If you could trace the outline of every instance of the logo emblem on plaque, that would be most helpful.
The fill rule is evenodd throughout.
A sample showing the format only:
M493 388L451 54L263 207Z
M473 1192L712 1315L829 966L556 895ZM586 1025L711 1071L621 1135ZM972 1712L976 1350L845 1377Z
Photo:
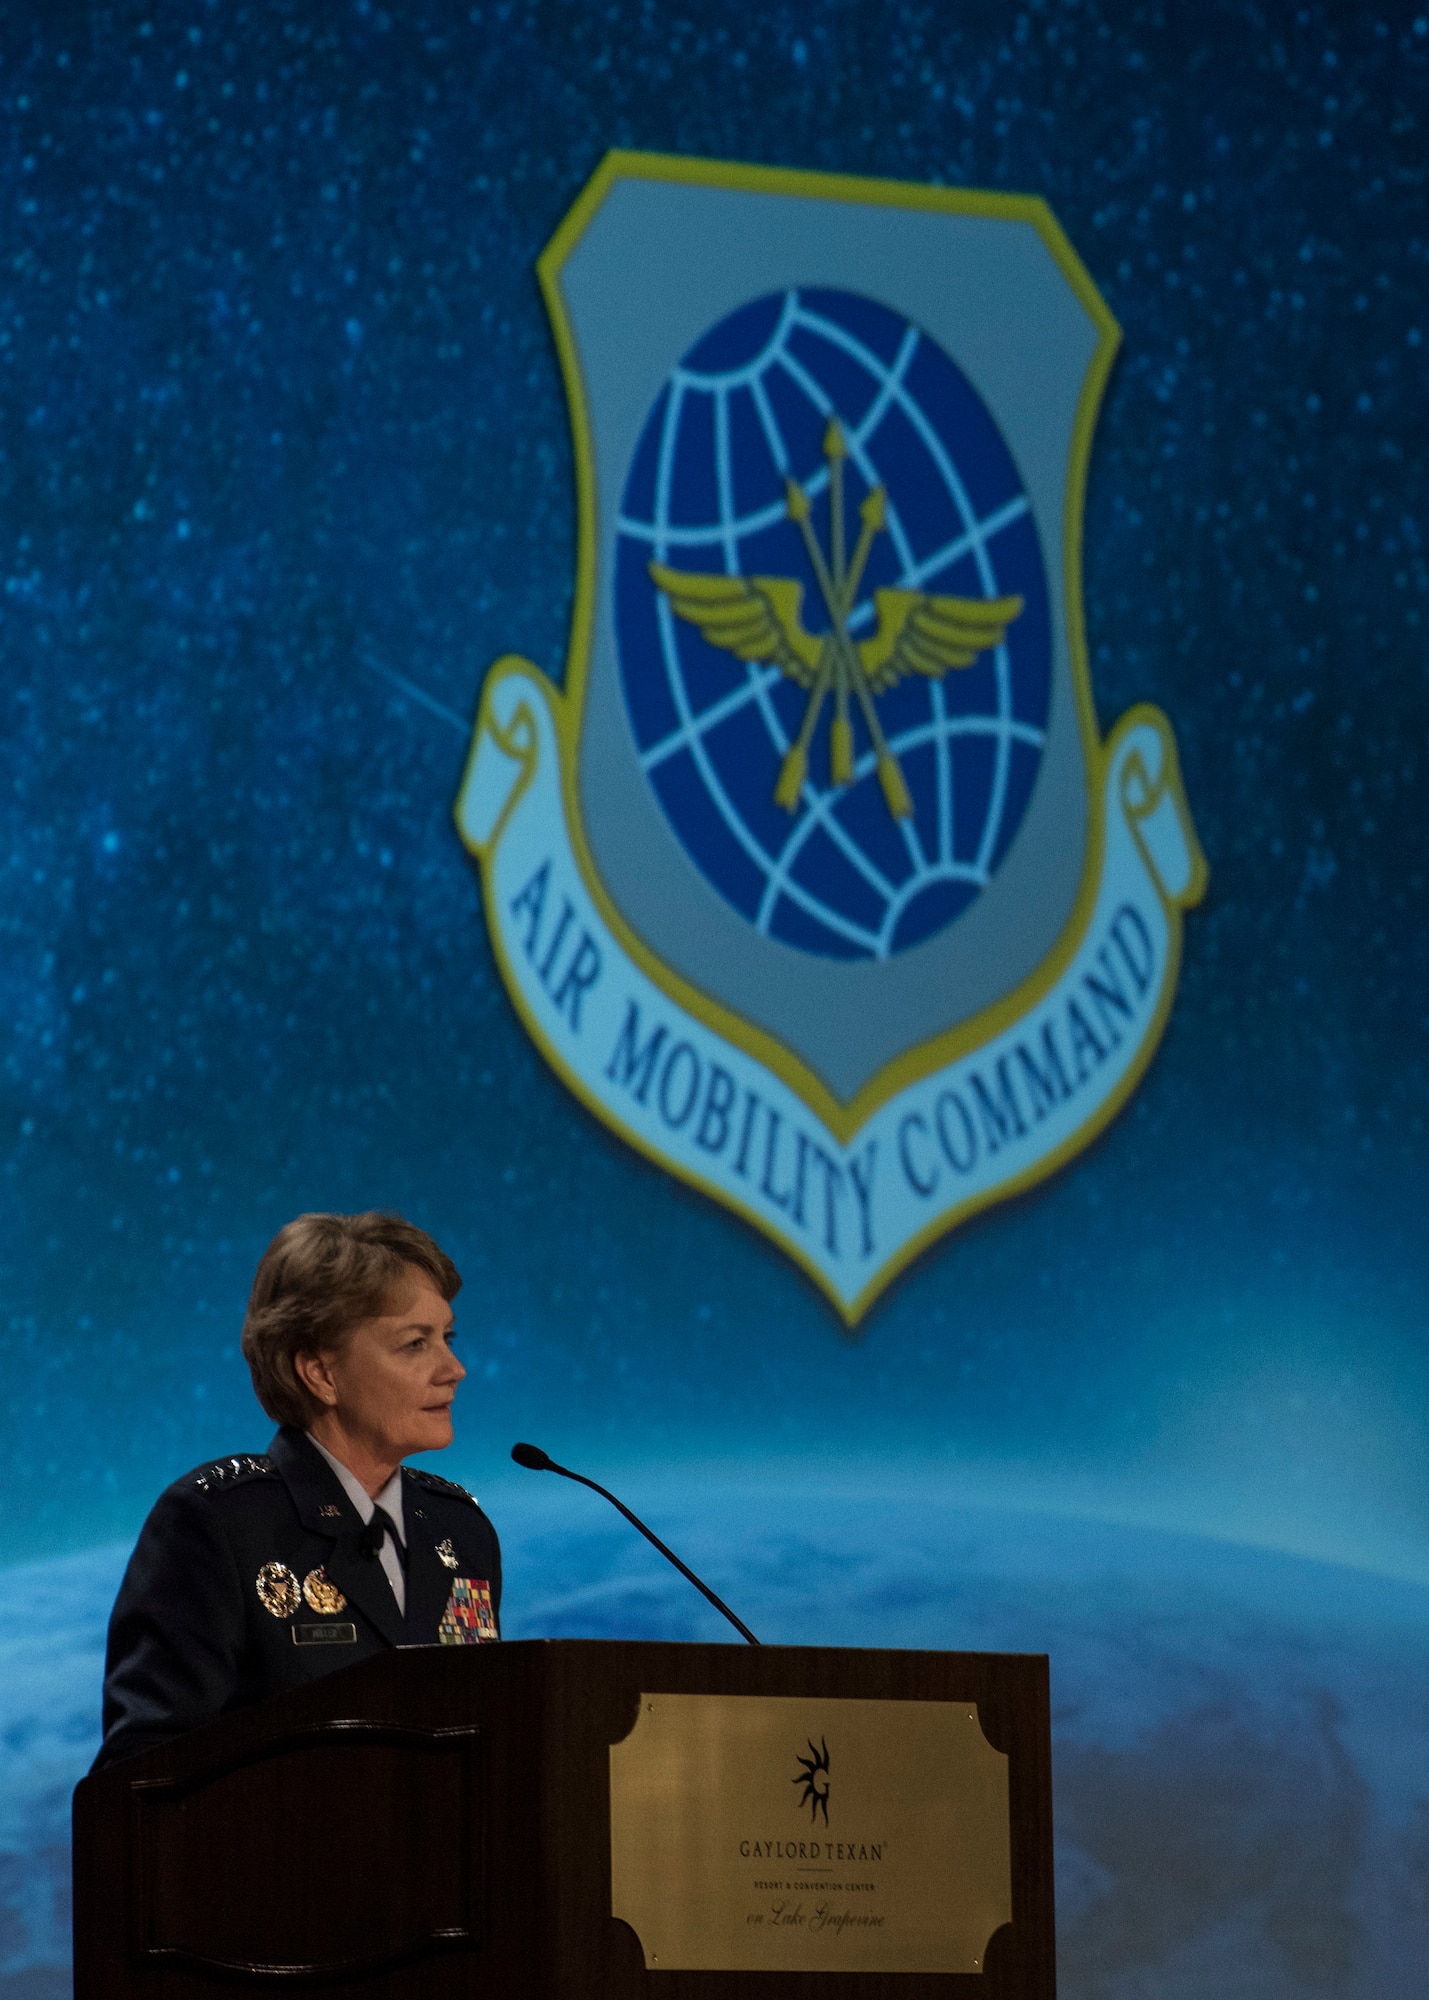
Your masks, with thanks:
M1167 719L1152 707L1133 708L1103 740L1095 721L1081 616L1080 520L1095 413L1119 337L1115 324L1045 203L1028 199L612 153L539 262L571 404L581 514L575 607L564 687L512 656L488 674L456 820L481 867L488 922L512 1001L557 1072L603 1121L670 1171L746 1217L802 1264L851 1324L911 1257L963 1218L1043 1178L1086 1146L1132 1092L1155 1049L1175 991L1183 916L1206 882Z
M795 1755L801 1772L791 1781L801 1788L800 1806L809 1806L812 1821L817 1822L821 1811L824 1824L828 1825L828 1814L830 1759L826 1740L822 1739L817 1749L810 1738L807 1744L808 1755Z

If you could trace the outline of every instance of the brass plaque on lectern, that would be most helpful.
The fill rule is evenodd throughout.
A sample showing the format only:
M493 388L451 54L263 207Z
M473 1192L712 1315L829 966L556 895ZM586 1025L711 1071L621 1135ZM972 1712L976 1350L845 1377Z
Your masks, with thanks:
M612 1913L636 1930L649 1969L968 1973L981 1971L988 1939L1011 1915L1007 1757L987 1743L972 1703L647 1693L631 1734L610 1748Z

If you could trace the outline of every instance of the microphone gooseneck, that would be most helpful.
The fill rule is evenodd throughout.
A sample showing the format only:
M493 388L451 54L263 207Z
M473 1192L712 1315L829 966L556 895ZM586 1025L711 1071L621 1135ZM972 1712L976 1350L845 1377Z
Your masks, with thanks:
M729 1621L749 1644L758 1645L760 1641L714 1592L627 1507L611 1492L596 1482L555 1462L540 1448L528 1443L517 1443L512 1447L511 1456L514 1462L526 1469L537 1471L549 1471L583 1485L601 1495L633 1526Z

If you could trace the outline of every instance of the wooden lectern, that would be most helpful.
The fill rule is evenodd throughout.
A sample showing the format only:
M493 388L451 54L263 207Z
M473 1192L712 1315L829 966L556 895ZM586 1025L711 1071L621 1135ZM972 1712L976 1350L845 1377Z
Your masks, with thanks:
M497 1995L502 2000L775 2000L775 1995L1050 2000L1055 1993L1048 1674L1045 1656L572 1641L404 1650L343 1670L88 1777L75 1792L75 2000L174 2000L282 1989L381 2000Z

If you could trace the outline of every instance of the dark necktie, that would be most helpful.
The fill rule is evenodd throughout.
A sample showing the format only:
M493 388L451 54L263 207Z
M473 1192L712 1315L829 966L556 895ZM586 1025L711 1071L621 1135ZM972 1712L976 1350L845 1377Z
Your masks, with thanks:
M378 1505L360 1534L358 1545L361 1552L368 1557L379 1557L386 1536L390 1534L396 1549L399 1561L404 1570L406 1566L406 1549L393 1521L384 1508Z

